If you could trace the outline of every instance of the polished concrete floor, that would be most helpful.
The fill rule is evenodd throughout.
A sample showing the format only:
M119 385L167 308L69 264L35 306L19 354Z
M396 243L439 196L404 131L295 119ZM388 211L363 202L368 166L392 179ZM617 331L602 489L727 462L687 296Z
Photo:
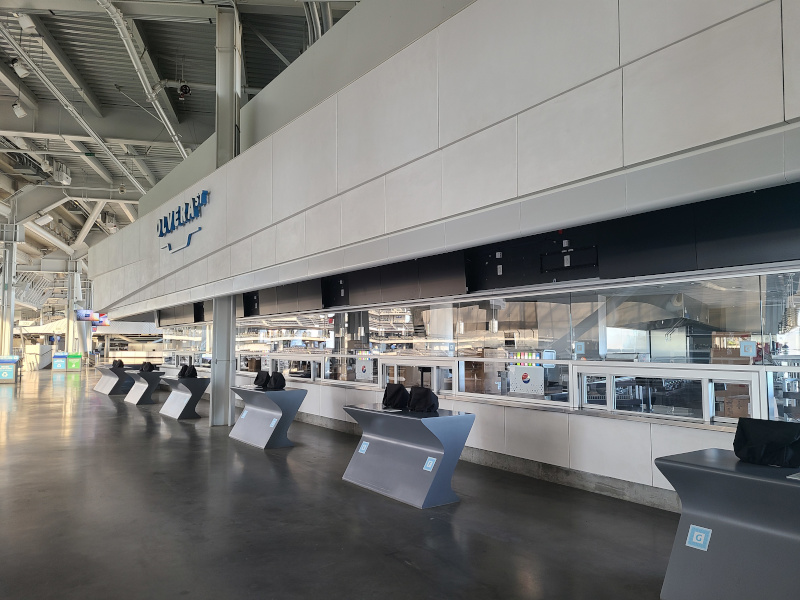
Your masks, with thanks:
M19 388L0 386L0 599L244 599L343 598L416 599L420 598L649 599L658 598L678 520L677 515L462 462L453 479L461 504L420 511L341 481L341 476L358 442L356 437L296 422L290 431L296 448L264 452L228 439L228 427L208 428L207 419L189 423L161 418L159 406L138 407L94 393L95 373L61 374L26 374Z

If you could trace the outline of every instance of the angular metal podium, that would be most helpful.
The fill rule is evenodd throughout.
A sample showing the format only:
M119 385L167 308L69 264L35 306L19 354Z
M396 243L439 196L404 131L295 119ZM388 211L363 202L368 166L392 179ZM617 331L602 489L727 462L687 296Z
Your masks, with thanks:
M170 386L171 392L160 411L161 415L177 419L197 419L201 418L195 409L202 395L210 383L210 378L191 378L161 377Z
M231 387L232 391L243 399L245 406L229 435L233 439L264 449L291 447L294 445L287 437L288 430L308 391L300 389L265 390L254 387Z
M800 586L794 564L800 553L800 481L786 478L800 470L756 465L740 462L731 450L710 449L655 459L655 463L680 496L682 512L661 594L662 600L681 600L719 598L730 600L752 600L756 598L775 600L798 598Z
M157 402L152 399L152 394L158 386L164 373L161 371L154 371L146 372L135 370L129 370L128 373L134 382L130 390L123 401L137 405L155 404Z
M105 395L118 395L127 394L133 385L133 380L128 371L134 367L120 367L98 366L97 369L101 374L101 378L93 389L98 392Z
M347 481L419 508L428 508L460 501L451 486L451 479L476 416L470 413L440 410L436 413L421 413L384 409L381 404L344 406L344 410L355 419L362 429L363 435L343 477Z

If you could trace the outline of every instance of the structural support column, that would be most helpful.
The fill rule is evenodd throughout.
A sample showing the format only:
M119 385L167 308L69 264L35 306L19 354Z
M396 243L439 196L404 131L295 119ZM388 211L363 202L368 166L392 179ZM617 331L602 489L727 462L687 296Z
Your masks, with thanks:
M238 152L238 141L241 76L239 67L238 46L237 41L240 36L237 14L232 8L217 8L216 39L216 129L217 167L220 167L235 157Z
M2 295L2 339L0 343L0 354L5 355L10 355L13 350L13 337L15 302L14 291L14 281L16 277L16 263L17 255L16 244L12 242L5 242L3 250Z
M213 326L211 380L210 425L232 425L234 421L234 397L230 389L235 381L235 335L236 331L235 310L235 300L233 296L213 299Z

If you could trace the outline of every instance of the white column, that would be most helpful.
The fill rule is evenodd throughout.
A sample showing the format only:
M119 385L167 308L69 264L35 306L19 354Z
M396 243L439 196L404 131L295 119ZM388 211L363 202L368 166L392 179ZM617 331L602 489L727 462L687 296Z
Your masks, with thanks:
M4 261L2 279L2 339L0 342L0 354L5 355L10 355L13 350L13 336L15 304L14 289L13 287L16 276L16 244L12 242L7 242L4 244L3 255Z
M223 165L236 156L236 143L239 121L240 93L240 81L237 41L239 37L239 25L236 13L233 9L219 7L217 11L216 34L216 130L217 168Z
M233 296L213 299L213 327L212 348L210 425L232 425L234 421L234 398L230 388L235 383L235 300Z

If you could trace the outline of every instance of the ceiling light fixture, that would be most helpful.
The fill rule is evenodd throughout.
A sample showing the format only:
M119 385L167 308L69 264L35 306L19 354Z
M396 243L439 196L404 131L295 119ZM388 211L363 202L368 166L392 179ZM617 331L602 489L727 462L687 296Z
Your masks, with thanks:
M37 225L42 226L46 225L52 221L53 221L53 217L49 214L44 214L33 221L37 224Z
M12 108L15 114L19 118L23 118L27 116L27 112L22 106L18 100L12 104Z
M20 78L25 78L29 76L30 72L26 66L17 58L12 59L10 64L16 73Z

